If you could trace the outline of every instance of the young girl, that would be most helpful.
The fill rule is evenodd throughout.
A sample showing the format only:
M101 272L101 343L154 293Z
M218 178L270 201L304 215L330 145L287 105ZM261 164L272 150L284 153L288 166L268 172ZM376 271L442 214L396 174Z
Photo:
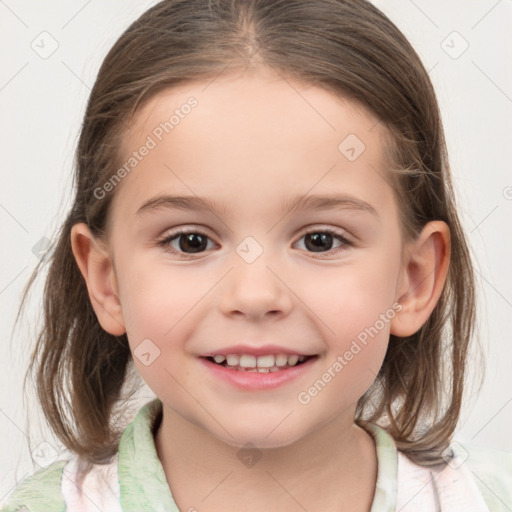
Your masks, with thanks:
M43 410L53 430L73 455L53 463L21 482L6 500L3 511L293 511L504 511L512 509L512 456L451 443L459 416L475 312L473 269L455 206L442 127L434 90L420 59L399 30L376 8L366 1L322 0L165 0L147 11L125 31L105 58L90 97L77 150L74 203L52 252L44 299L45 322L32 360ZM116 429L134 367L156 395L124 430Z

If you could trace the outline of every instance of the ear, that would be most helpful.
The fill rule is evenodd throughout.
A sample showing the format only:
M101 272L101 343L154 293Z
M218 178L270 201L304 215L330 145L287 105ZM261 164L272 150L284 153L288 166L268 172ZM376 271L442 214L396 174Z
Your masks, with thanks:
M428 319L437 303L442 292L448 272L450 262L451 246L450 231L448 225L442 221L432 221L425 225L417 239L405 246L404 256L396 299L402 306L401 310L392 320L390 326L391 334L401 337L406 337L415 334Z
M94 237L85 223L76 223L71 230L71 242L72 250L78 266L85 280L90 300L99 322L103 329L109 333L118 336L124 334L126 330L119 298L116 278L112 261L105 245Z

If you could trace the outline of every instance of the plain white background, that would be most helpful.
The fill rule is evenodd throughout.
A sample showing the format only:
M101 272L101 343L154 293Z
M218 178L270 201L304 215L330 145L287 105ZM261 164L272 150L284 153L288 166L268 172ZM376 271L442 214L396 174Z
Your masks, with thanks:
M0 290L2 357L0 361L0 500L22 478L55 458L55 439L42 421L42 414L33 398L28 404L22 401L22 381L35 338L35 325L40 309L43 279L39 279L20 330L11 331L23 288L38 260L38 250L44 249L44 237L50 239L64 217L70 201L72 161L85 104L103 58L123 30L154 2L136 0L107 2L76 0L37 2L0 0L1 46L0 94L2 151L0 206L1 245ZM510 33L512 6L511 0L452 1L398 0L374 1L400 28L419 53L435 85L443 117L460 211L477 264L480 325L480 334L487 362L487 376L479 397L466 403L455 439L512 451L512 389L510 385L512 310L511 234L512 218L512 176L509 163L512 159L512 43ZM143 387L137 398L141 404L153 397L151 391ZM32 436L32 444L36 465L32 464L27 442L27 435ZM31 428L25 424L28 412Z

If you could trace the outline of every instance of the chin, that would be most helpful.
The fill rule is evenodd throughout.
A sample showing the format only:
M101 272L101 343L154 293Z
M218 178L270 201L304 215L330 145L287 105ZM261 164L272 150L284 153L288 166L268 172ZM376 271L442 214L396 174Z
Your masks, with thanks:
M278 432L276 426L280 422L276 422L271 425L266 422L262 424L253 424L249 427L245 428L235 428L232 424L229 430L231 437L225 431L217 432L218 435L212 432L215 437L224 443L237 448L247 448L249 447L261 449L272 449L286 447L301 439L302 435L295 430L291 431L285 428Z

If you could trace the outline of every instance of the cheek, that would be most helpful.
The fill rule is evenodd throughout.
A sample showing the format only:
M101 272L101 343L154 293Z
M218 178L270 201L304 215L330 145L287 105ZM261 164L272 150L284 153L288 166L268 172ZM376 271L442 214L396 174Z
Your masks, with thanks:
M166 279L161 267L157 273L157 266L146 267L139 272L133 267L125 289L125 295L121 300L129 344L132 352L135 365L141 377L156 395L163 398L173 397L176 406L185 408L188 402L179 383L186 379L190 371L183 356L187 349L185 341L192 335L193 325L186 320L194 312L193 307L204 293L199 290L190 292L190 281L188 287L184 278L180 279L180 272L174 272L172 280Z
M322 325L322 335L327 345L327 356L322 370L328 372L321 380L337 381L332 389L340 387L346 389L350 388L350 393L354 400L364 393L376 376L384 358L388 345L391 320L396 316L399 307L395 302L396 281L398 277L400 256L398 250L363 255L351 264L341 268L336 272L331 272L322 285L302 291L303 296L308 298L307 306L321 322L316 321L317 325Z
M150 261L137 263L135 257L121 277L124 286L120 297L124 319L127 327L128 335L161 338L170 336L174 328L200 298L205 292L201 283L191 283L189 272L182 272L176 269L172 270L162 265Z
M350 339L357 337L359 333L376 324L379 330L383 330L381 319L383 314L388 316L394 313L393 304L394 304L399 265L399 255L383 254L377 256L368 254L349 264L329 273L324 280L318 280L319 285L314 287L309 286L302 291L302 296L307 297L307 305L325 325L328 338L340 340L340 349Z
M396 314L396 310L393 306L391 288L385 280L376 281L376 276L369 273L365 275L352 272L343 279L344 286L336 286L336 283L331 283L326 295L332 298L328 301L318 296L316 311L324 326L322 335L326 344L327 351L318 371L307 385L311 387L301 389L297 397L300 403L306 405L311 404L310 412L320 415L328 403L333 417L341 410L357 402L375 380L384 359L389 341L390 323Z
M190 320L195 312L194 308L206 292L207 283L192 284L188 273L174 271L155 265L130 264L130 271L125 273L122 292L120 298L129 343L137 369L144 380L157 395L161 393L166 394L179 385L171 376L178 372L183 376L189 371L183 365L183 354L187 351L186 340L192 337L194 326Z

